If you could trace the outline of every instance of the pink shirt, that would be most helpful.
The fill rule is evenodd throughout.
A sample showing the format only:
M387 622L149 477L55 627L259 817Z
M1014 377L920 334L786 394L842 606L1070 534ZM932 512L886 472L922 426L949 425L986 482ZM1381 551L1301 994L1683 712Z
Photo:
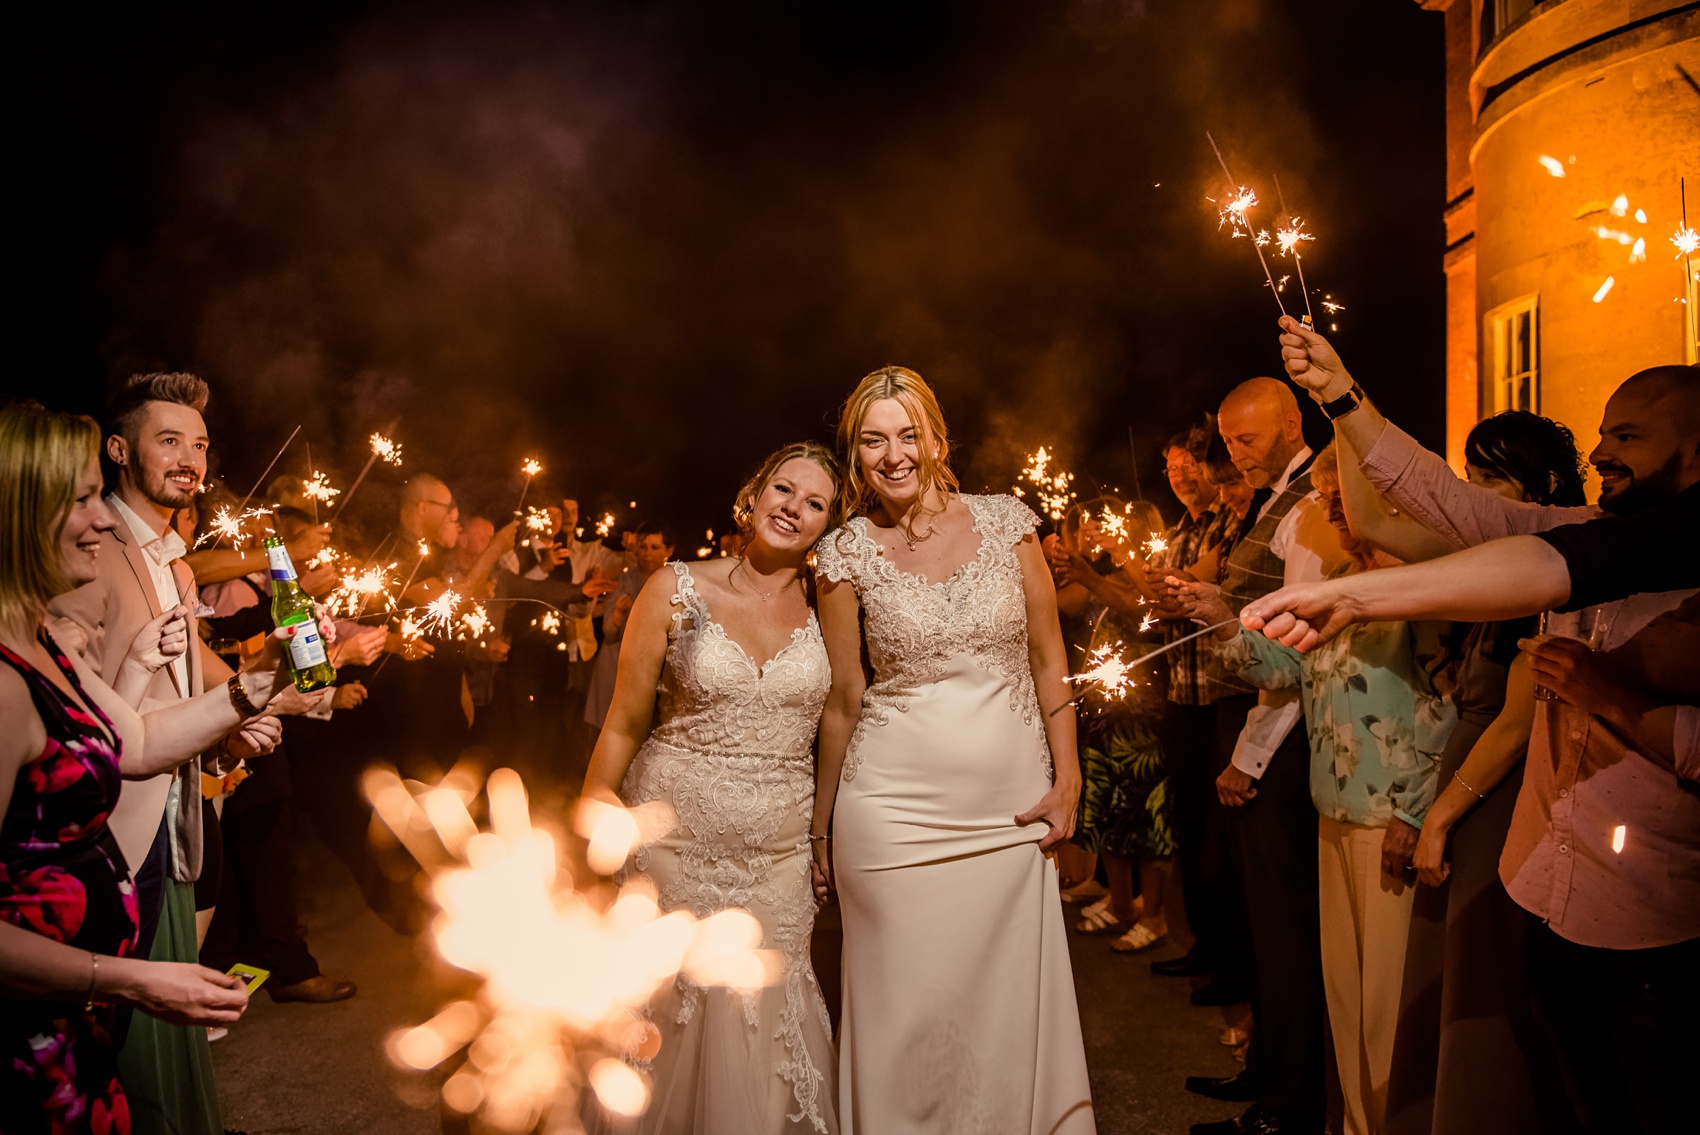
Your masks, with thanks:
M1423 448L1408 434L1390 422L1359 466L1372 486L1414 518L1461 549L1509 535L1529 535L1563 525L1598 518L1602 513L1596 506L1551 506L1510 500L1489 489L1458 478L1440 456Z
M1567 940L1586 946L1622 949L1657 947L1700 937L1700 789L1692 751L1684 755L1679 735L1675 773L1662 767L1600 719L1561 701L1540 701L1537 710L1523 782L1500 863L1500 874L1510 896ZM1612 620L1604 641L1604 652L1630 683L1673 705L1700 702L1700 603L1687 591L1641 594L1600 608Z

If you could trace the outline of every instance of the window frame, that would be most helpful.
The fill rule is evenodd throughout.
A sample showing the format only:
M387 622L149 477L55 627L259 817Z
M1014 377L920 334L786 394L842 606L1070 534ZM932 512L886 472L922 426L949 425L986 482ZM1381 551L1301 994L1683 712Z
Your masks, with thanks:
M1485 418L1508 409L1521 409L1541 413L1541 393L1540 306L1538 293L1531 293L1495 307L1484 316L1484 329L1489 366L1485 370L1479 394L1479 418ZM1514 321L1526 314L1529 322L1528 368L1514 371L1510 370ZM1525 375L1528 386L1527 405L1519 405L1515 395Z

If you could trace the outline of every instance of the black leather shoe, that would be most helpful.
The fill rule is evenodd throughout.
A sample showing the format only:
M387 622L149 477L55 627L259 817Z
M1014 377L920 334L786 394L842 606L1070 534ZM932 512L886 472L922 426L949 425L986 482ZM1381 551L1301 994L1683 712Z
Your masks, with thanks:
M1204 965L1194 949L1178 957L1152 962L1150 968L1153 973L1162 976L1174 976L1185 977L1206 975L1213 972Z
M1240 1116L1214 1122L1193 1124L1190 1128L1190 1135L1319 1135L1325 1129L1319 1124L1296 1125L1277 1121L1255 1105Z
M1190 1001L1194 1006L1217 1007L1239 1004L1249 999L1249 992L1241 983L1218 978L1191 992Z
M1226 1102L1253 1102L1260 1096L1262 1088L1261 1079L1249 1072L1243 1071L1231 1077L1188 1076L1185 1082L1186 1091Z

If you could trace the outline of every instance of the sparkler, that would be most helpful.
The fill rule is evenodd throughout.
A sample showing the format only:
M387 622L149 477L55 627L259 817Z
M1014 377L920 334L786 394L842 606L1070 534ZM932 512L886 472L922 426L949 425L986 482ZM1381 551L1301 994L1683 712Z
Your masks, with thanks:
M1080 675L1071 675L1065 680L1081 682L1102 680L1097 676L1099 666L1103 668L1103 675L1113 678L1117 674L1129 676L1135 668L1187 642L1239 621L1236 617L1203 628L1164 645L1128 662L1121 662L1119 658L1100 660L1096 651L1092 657L1095 666ZM1085 691L1051 711L1049 716L1053 716L1080 701L1090 691ZM1127 677L1127 685L1133 685L1132 678ZM1114 648L1099 648L1105 650Z
M611 532L616 523L616 519L612 513L604 513L600 520L596 524L595 528L598 538L606 538Z
M250 538L245 526L248 522L271 514L272 509L261 507L235 512L228 506L220 506L208 522L209 528L194 544L196 550L211 542L215 547L219 540L229 539L233 548L239 547L242 542Z
M456 637L477 639L482 637L492 624L486 608L482 604L474 603L460 618L460 634Z
M302 427L298 424L268 464L255 484L243 498L237 508L239 512L244 509L263 484L278 461L288 449Z
M1256 194L1250 189L1240 184L1229 171L1224 158L1212 135L1207 130L1206 135L1230 185L1237 188L1237 192L1220 213L1221 223L1236 225L1236 234L1250 236L1252 232L1248 217L1249 210L1257 203ZM1288 315L1282 302L1262 249L1262 242L1254 238L1252 243L1264 272L1271 292L1283 316Z
M536 475L542 471L542 465L534 458L527 458L522 462L521 471L525 475L525 480L518 506L516 508L516 515L524 509L525 501L533 480Z
M1042 510L1054 521L1062 520L1077 495L1070 487L1075 478L1073 474L1064 470L1051 471L1050 467L1055 457L1042 445L1035 453L1030 454L1020 476L1034 487L1036 500ZM1018 484L1012 490L1019 497L1025 497L1025 491Z
M346 508L376 462L382 459L388 464L397 467L401 466L401 446L385 434L393 431L398 423L392 422L387 428L386 432L374 432L368 439L371 452L355 481L345 495L333 519L337 518Z
M1289 216L1287 227L1278 229L1276 238L1280 251L1292 259L1299 278L1306 306L1305 324L1314 326L1314 322L1308 290L1305 280L1302 265L1302 257L1298 250L1301 242L1315 240L1314 236L1305 231L1302 219L1295 216Z
M1145 543L1144 550L1147 557L1155 556L1168 551L1168 542L1160 535L1153 535Z
M391 1034L387 1050L398 1065L427 1072L466 1047L467 1059L441 1088L445 1104L502 1132L525 1132L547 1121L549 1131L578 1131L579 1093L585 1083L609 1112L638 1115L649 1105L649 1084L628 1061L653 1056L660 1035L644 1014L651 997L681 976L692 983L748 991L773 983L781 969L776 953L760 949L761 924L743 910L724 910L700 921L687 911L661 912L652 884L640 877L617 888L599 877L574 878L550 833L532 826L524 784L512 769L498 769L485 784L491 830L479 831L460 792L449 786L411 788L392 772L373 769L364 785L378 815L432 876L430 895L441 910L432 930L443 959L483 980L480 998L452 1002L423 1024ZM677 820L663 803L631 810L587 799L577 809L575 828L589 839L585 861L592 876L605 877L620 868L644 834L671 830Z
M392 608L394 599L389 590L392 580L391 574L397 565L392 563L384 567L370 566L341 576L337 587L327 599L327 605L332 613L354 618L360 618L375 599L383 598L382 610L386 613Z
M463 598L454 589L446 589L426 605L424 615L418 622L422 633L437 633L448 634Z
M303 485L303 495L312 502L314 525L319 523L318 505L322 502L327 504L342 492L330 484L328 477L323 471L312 470L310 478ZM310 462L310 446L308 452Z
M1132 665L1127 662L1121 647L1117 645L1107 645L1095 649L1089 657L1087 669L1079 674L1066 676L1065 680L1085 687L1073 698L1051 712L1051 716L1080 702L1094 687L1108 699L1121 699L1135 683L1132 676Z
M1685 259L1700 251L1700 232L1689 226L1686 211L1686 185L1685 178L1679 178L1679 188L1681 215L1681 225L1670 238L1678 253L1677 259Z

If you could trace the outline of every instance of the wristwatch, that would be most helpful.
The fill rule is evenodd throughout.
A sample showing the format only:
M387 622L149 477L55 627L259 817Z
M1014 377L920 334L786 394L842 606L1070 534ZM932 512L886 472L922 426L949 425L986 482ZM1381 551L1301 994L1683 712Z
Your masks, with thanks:
M1321 409L1330 420L1335 420L1359 408L1366 397L1358 384L1354 381L1350 389L1344 394L1330 401L1321 403Z

